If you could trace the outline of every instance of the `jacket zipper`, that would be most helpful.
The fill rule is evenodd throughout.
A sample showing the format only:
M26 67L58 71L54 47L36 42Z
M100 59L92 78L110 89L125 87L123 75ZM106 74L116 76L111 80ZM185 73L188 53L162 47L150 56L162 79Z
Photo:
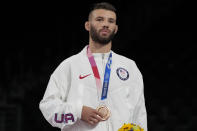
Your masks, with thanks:
M102 64L103 74L103 78L104 78L105 66L105 61L104 60L105 54L102 54Z

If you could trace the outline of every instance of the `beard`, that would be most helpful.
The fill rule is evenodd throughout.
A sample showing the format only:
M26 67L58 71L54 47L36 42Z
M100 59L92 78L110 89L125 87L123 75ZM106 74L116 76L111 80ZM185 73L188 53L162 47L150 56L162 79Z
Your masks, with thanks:
M99 34L100 32L99 30L98 33L96 29L94 29L96 28L91 25L90 31L90 35L93 41L101 44L104 45L108 44L114 37L115 35L115 30L114 30L110 33L108 37L104 37Z

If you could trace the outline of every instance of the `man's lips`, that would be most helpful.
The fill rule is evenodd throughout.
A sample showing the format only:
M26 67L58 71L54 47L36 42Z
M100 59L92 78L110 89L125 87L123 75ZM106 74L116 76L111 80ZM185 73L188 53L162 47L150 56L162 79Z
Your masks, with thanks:
M102 29L101 32L107 32L108 34L109 30L103 29Z
M100 32L104 34L107 34L111 31L104 29L100 30Z

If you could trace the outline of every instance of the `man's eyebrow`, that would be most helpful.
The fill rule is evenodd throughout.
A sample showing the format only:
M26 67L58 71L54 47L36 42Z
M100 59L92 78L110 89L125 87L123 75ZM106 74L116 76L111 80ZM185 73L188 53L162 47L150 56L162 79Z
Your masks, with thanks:
M115 19L113 18L109 18L109 20L111 20L115 21Z
M104 18L105 17L99 16L97 16L96 19L100 18ZM107 18L110 20L114 20L115 22L115 19L113 18Z
M99 16L97 16L96 19L99 18L103 18L105 17Z

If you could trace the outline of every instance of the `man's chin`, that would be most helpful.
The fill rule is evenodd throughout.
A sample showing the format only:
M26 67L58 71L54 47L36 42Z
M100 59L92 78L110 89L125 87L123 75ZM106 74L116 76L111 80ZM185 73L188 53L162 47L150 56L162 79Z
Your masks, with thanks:
M102 45L106 45L110 43L110 41L108 40L101 40L103 41L98 41L98 43Z

